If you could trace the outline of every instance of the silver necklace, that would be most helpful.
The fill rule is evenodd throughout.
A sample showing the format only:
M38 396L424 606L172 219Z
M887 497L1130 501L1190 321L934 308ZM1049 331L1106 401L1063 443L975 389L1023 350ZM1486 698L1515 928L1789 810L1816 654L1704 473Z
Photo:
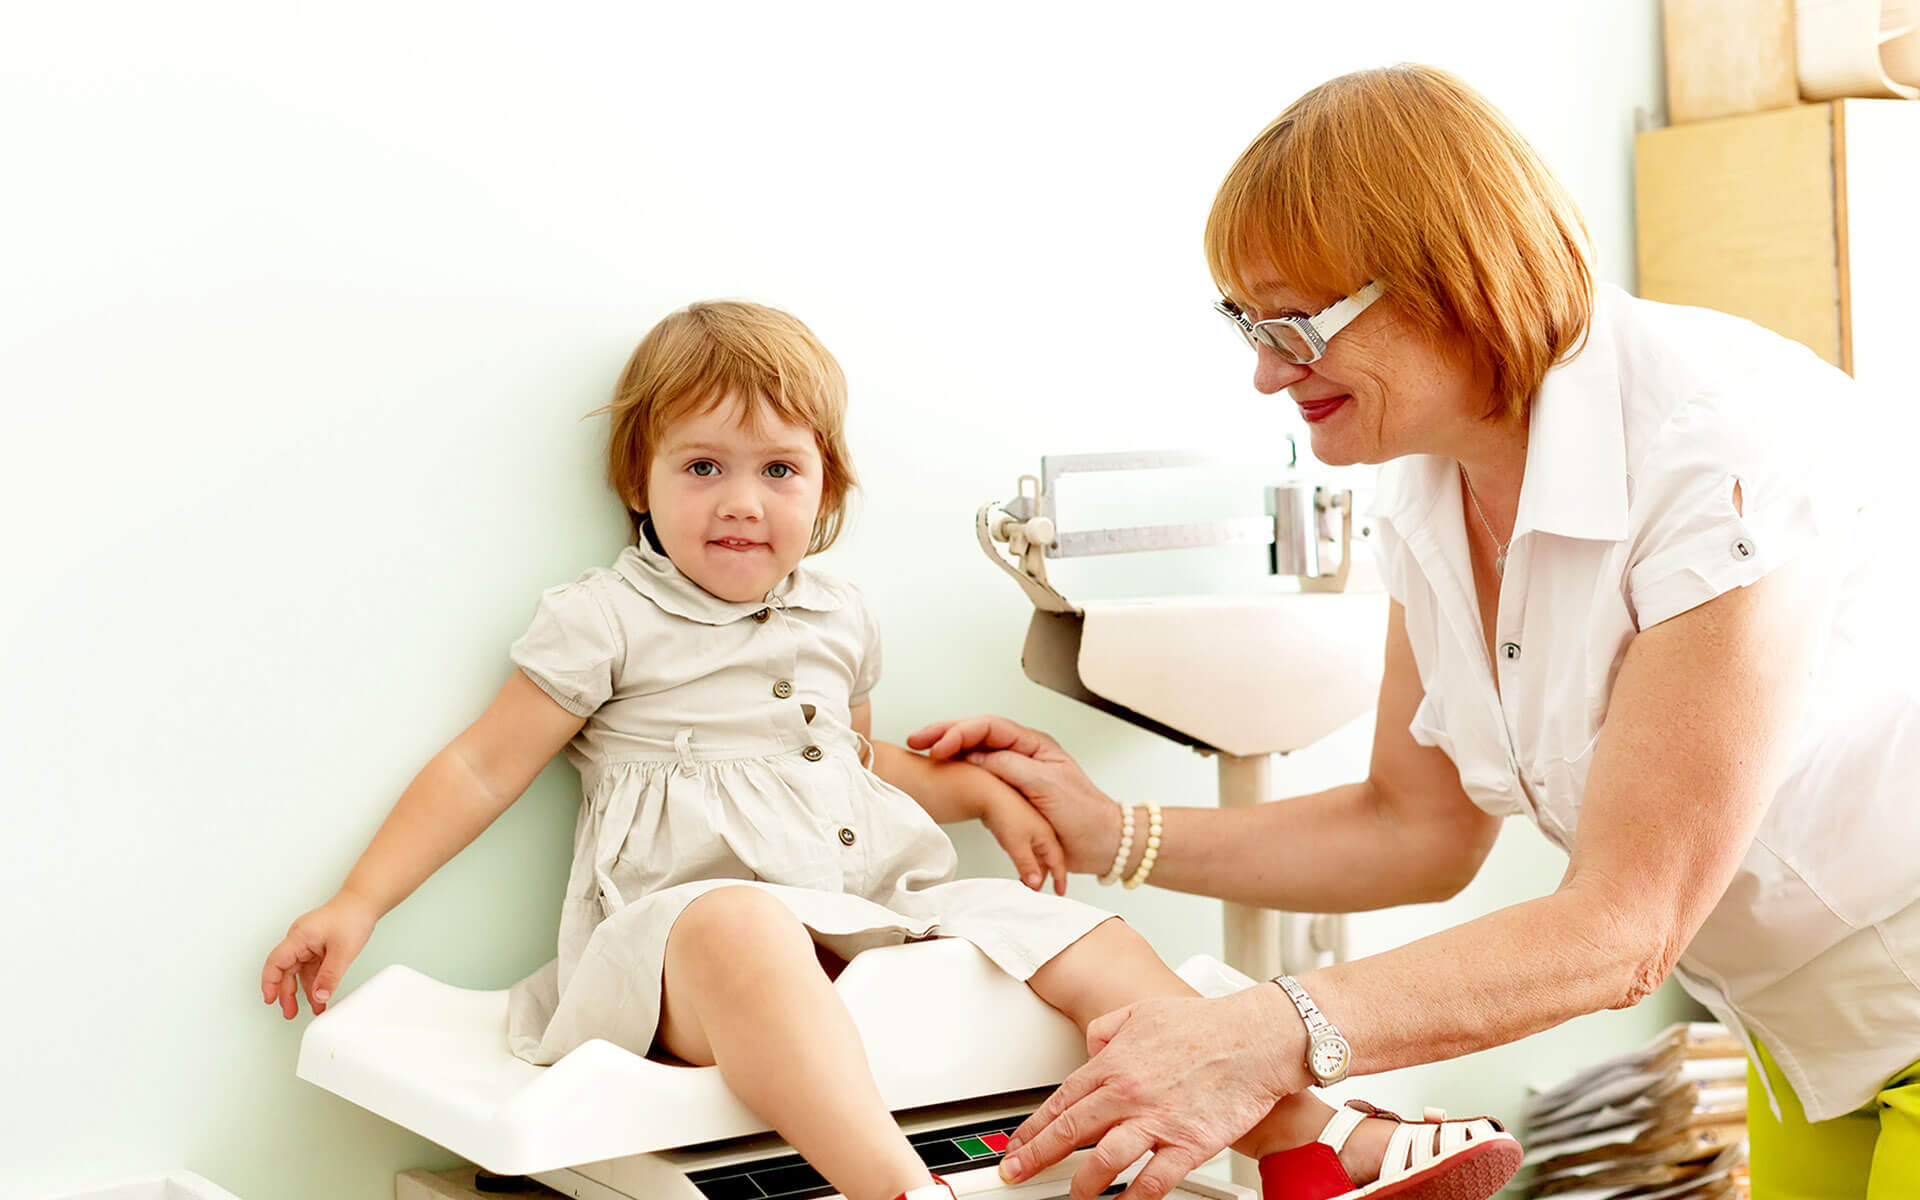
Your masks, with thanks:
M1479 518L1497 549L1494 567L1497 577L1503 577L1511 538L1503 544L1495 532L1482 507L1473 488L1470 477L1462 465L1460 469L1462 478L1466 484L1470 499Z

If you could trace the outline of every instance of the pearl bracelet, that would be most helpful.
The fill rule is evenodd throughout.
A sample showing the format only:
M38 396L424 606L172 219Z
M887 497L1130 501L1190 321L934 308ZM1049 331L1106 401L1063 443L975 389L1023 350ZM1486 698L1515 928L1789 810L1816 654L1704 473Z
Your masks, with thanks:
M1134 889L1145 883L1155 863L1162 838L1162 818L1160 806L1150 799L1146 804L1148 819L1146 846L1141 863L1133 875L1126 880L1124 886L1128 889Z
M1103 886L1112 884L1119 881L1131 852L1134 833L1134 816L1131 806L1120 806L1122 814L1122 827L1121 836L1115 859L1108 873L1099 877L1098 882Z

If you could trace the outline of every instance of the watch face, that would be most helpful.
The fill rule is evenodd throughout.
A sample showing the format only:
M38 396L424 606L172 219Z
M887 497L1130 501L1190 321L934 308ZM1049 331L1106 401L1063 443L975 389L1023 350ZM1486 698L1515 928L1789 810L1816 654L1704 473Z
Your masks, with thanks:
M1317 1039L1311 1046L1309 1056L1309 1069L1318 1079L1335 1079L1345 1073L1350 1057L1350 1047L1342 1037L1330 1036Z

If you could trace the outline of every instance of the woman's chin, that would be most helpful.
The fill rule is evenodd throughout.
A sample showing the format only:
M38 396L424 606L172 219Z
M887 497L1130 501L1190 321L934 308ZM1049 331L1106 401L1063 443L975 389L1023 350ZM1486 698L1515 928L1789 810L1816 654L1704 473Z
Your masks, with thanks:
M1350 439L1341 437L1332 432L1309 426L1309 443L1314 459L1322 465L1333 467L1344 467L1367 461Z

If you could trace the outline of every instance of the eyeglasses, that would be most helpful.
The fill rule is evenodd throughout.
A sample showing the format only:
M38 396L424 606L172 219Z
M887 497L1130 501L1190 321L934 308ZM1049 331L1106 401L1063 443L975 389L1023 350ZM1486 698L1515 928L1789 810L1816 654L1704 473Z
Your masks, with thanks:
M1329 341L1383 294L1384 288L1377 282L1370 282L1352 294L1311 316L1296 314L1253 322L1233 302L1223 299L1215 302L1213 308L1230 321L1250 347L1268 346L1288 362L1295 364L1311 363L1324 356Z

